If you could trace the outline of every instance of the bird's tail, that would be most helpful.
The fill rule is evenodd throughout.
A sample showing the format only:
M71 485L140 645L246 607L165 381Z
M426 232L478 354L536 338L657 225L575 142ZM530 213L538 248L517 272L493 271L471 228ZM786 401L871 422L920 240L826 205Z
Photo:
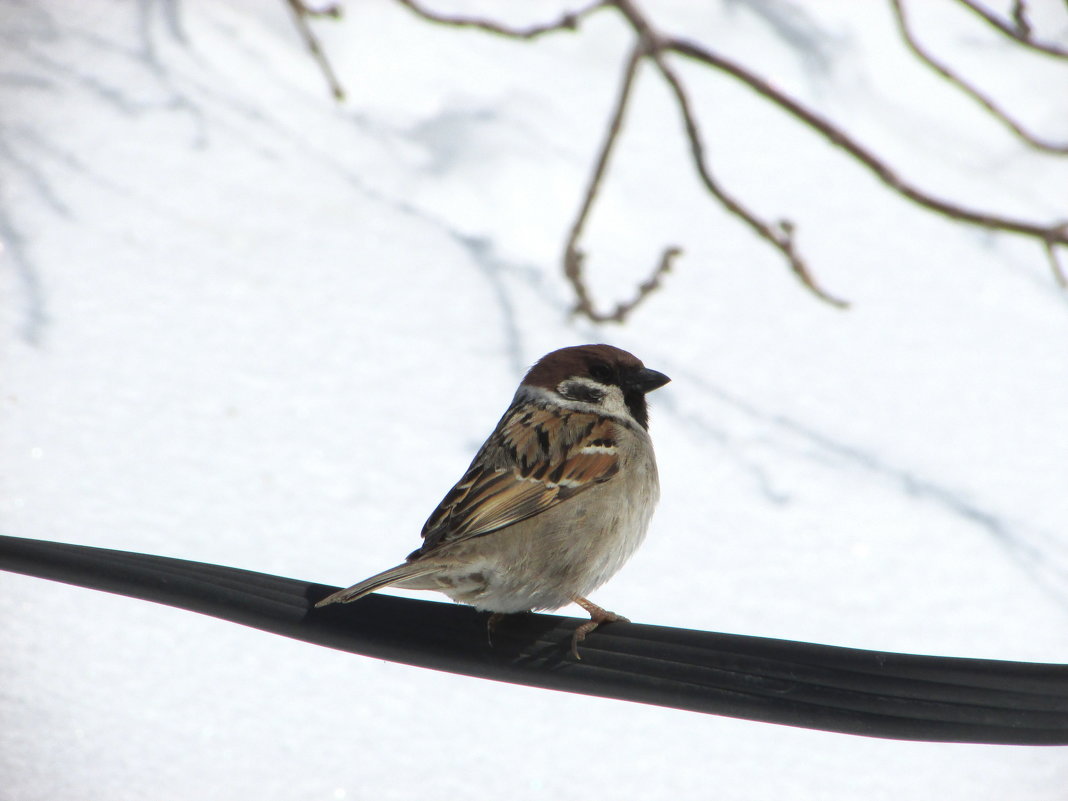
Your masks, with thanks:
M347 603L358 599L379 589L393 585L401 585L436 571L440 566L433 563L420 562L402 564L370 577L345 589L339 590L316 603L316 608L336 603ZM425 588L418 586L407 588L418 589Z

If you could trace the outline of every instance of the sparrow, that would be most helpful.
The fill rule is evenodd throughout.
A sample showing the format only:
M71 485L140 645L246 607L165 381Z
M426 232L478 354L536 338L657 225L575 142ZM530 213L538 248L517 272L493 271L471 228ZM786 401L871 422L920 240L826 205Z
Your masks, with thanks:
M616 573L642 543L660 493L658 473L648 427L647 394L671 380L627 352L604 343L563 348L545 355L526 373L509 407L464 474L429 517L422 530L422 544L404 562L322 599L315 607L351 602L384 587L440 591L454 600L491 613L490 627L505 614L557 609L574 601L592 617L574 632L570 651L578 659L578 643L602 623L627 620L590 602L586 597Z

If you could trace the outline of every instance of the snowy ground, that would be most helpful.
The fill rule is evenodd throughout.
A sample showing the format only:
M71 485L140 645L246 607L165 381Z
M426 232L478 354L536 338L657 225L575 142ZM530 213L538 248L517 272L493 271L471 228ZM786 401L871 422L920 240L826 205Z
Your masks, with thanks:
M1068 662L1068 302L1036 245L946 224L883 192L868 174L722 77L682 64L720 176L768 217L791 216L820 282L855 305L840 313L806 295L774 255L703 195L689 168L676 113L662 84L643 73L627 131L587 241L592 288L603 306L628 294L667 242L686 250L664 287L624 327L572 321L558 257L612 99L629 34L610 14L591 18L581 32L525 45L425 25L386 0L352 3L343 24L316 23L350 98L333 105L281 2L82 3L0 0L0 533L173 555L343 585L393 563L414 547L420 525L498 418L525 366L554 346L604 340L629 349L675 380L651 399L664 497L644 549L594 600L637 621L907 652ZM0 800L546 798L897 799L1062 800L1068 783L1068 750L887 742L744 722L472 680L340 654L173 609L0 573ZM1049 221L1065 215L1068 163L1032 154L906 56L881 2L645 2L663 24L743 59L877 148L906 176L961 202ZM1013 54L990 30L946 4L912 4L932 41L974 70L1034 127L1067 140L1068 69ZM516 20L553 18L549 3L500 5ZM1063 4L1038 2L1064 41Z

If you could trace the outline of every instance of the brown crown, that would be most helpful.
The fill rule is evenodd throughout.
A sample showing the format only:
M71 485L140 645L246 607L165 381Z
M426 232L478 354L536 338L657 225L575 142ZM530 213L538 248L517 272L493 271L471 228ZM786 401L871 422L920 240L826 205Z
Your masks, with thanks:
M523 384L551 389L555 389L563 380L578 377L597 378L590 371L596 372L599 368L606 367L616 376L628 374L643 369L644 365L639 359L627 351L605 344L592 344L564 348L551 352L540 359L529 371L524 379Z

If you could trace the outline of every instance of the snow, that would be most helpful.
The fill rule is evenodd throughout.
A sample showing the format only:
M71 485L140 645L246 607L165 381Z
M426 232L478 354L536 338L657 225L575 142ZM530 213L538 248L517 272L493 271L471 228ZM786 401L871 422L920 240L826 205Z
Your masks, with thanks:
M841 313L807 295L777 257L703 193L690 168L677 108L646 66L586 240L590 285L600 309L629 296L667 243L685 250L661 289L623 326L576 321L558 259L612 103L630 35L609 13L591 17L580 30L525 44L427 25L386 0L349 5L343 23L313 22L350 96L335 106L280 2L73 3L2 0L0 33L0 532L220 563L342 585L395 563L500 415L526 365L555 346L609 340L675 379L650 399L664 495L645 546L593 600L636 621L906 652L1068 662L1068 303L1037 244L948 224L883 191L870 174L723 76L680 62L718 177L767 218L790 217L818 281L854 305ZM306 799L492 797L676 798L1063 799L1068 758L1064 750L890 742L772 726L485 682L341 654L167 608L0 572L0 799ZM961 203L1044 220L1063 218L1068 163L1033 153L905 56L882 3L788 4L646 0L659 22L746 62L883 154L904 176ZM1014 55L982 22L930 4L915 21L1049 138L1065 137L1064 66ZM556 5L471 3L517 23L554 18Z

